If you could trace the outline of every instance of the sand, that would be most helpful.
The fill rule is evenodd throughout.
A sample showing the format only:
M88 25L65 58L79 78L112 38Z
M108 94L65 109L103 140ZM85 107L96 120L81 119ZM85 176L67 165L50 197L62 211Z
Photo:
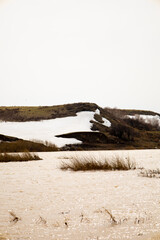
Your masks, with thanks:
M138 176L140 170L105 172L101 171L89 172L79 172L63 171L59 169L62 160L69 161L67 157L75 154L74 152L55 152L51 153L37 153L45 160L41 161L0 163L0 240L3 235L6 239L23 240L27 239L38 240L87 240L128 239L132 240L141 239L147 239L148 236L160 232L160 178L149 178ZM123 157L128 156L137 163L137 167L143 167L149 169L153 169L160 168L160 150L138 150L134 151L106 151L84 152L77 152L76 154L80 154L95 155L102 160L105 155L109 156L118 155ZM107 211L111 213L116 222L112 220Z

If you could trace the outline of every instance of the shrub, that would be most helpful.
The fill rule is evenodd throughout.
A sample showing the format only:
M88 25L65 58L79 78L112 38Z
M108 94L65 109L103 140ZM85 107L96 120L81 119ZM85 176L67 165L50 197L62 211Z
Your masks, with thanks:
M144 130L148 131L155 130L155 128L152 124L148 123L145 122L144 119L140 118L139 119L137 118L133 119L135 118L131 118L127 117L128 118L124 118L124 121L128 124L134 128L138 128L140 130Z
M25 161L40 160L42 160L38 155L33 153L34 154L32 154L28 152L21 154L10 154L4 153L0 154L0 162L10 162Z
M84 157L80 157L76 156L71 158L70 162L64 162L64 160L61 164L60 169L64 170L68 170L69 169L75 171L87 171L102 170L106 171L119 170L126 170L135 169L136 167L135 163L131 161L130 161L129 157L124 159L118 156L112 158L111 160L107 158L104 159L104 161L98 161L95 156Z
M130 127L122 124L116 124L112 126L110 132L110 134L115 136L122 140L127 141L133 141L136 134L133 128Z
M107 112L108 112L117 118L121 119L122 117L123 119L124 115L123 110L119 109L115 107L115 108L106 107L103 109Z

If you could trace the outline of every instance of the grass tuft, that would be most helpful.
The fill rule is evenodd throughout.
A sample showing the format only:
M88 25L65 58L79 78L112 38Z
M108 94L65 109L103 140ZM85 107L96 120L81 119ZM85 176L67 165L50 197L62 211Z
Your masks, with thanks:
M117 221L111 212L109 210L105 209L105 211L110 217L112 223L117 224L119 223Z
M71 158L70 162L66 162L62 161L60 168L62 170L67 170L69 169L73 171L89 171L102 170L106 171L121 170L126 170L135 169L136 167L135 163L131 161L129 157L124 159L124 158L118 156L114 157L110 158L112 159L105 158L104 161L99 161L93 156L88 156L80 157L76 156Z
M12 154L4 153L0 154L0 162L16 162L27 161L38 160L42 160L37 154L26 152L27 153L19 154Z
M13 211L9 211L9 213L12 219L11 218L10 222L15 223L16 223L20 220L22 219L18 217L17 217L15 213Z
M155 169L157 170L151 169L153 170L149 169L148 170L146 169L142 169L140 173L139 172L139 176L151 178L160 178L160 169Z

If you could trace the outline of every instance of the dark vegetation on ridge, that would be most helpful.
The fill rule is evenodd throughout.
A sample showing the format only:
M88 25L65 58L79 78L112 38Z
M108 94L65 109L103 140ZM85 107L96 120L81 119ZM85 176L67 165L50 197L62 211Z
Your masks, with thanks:
M0 107L0 120L5 121L15 121L20 122L31 121L35 121L52 119L70 116L76 116L76 113L82 111L95 111L98 107L99 106L93 103L75 103L73 104L69 104L53 106L49 106L29 107Z
M41 142L37 142L29 141L21 139L8 136L2 135L0 133L0 153L13 152L27 152L25 151L32 152L41 152L56 151L59 149L53 144L49 144Z
M100 114L95 113L94 118L91 122L93 132L73 132L65 134L58 135L57 137L71 138L75 138L81 141L83 144L77 144L67 145L59 150L56 146L47 145L43 143L37 143L29 141L25 141L17 138L0 135L0 140L2 141L0 145L0 152L10 152L8 151L16 152L28 150L33 152L36 151L45 151L68 150L87 150L110 149L149 149L160 148L160 127L156 121L154 122L146 123L143 119L139 118L133 119L127 118L126 115L138 115L142 114L155 116L160 114L151 111L114 109L110 108L100 108L97 104L91 103L76 103L72 104L69 104L54 106L26 107L0 107L0 120L5 121L35 121L59 118L64 117L72 116L76 116L76 112L87 111L92 111L99 110ZM111 127L103 126L103 118L105 118L111 122Z
M125 110L106 108L103 109L96 105L96 109L100 109L100 115L96 114L94 116L95 121L93 120L91 121L92 125L92 130L96 132L76 132L58 135L57 137L71 138L75 138L83 142L81 145L77 144L72 145L68 145L62 148L64 150L85 150L112 149L110 150L117 149L146 149L150 148L152 149L156 148L160 148L160 127L157 122L147 123L142 119L132 119L124 117L127 115L138 115L142 114L155 116L160 114L150 111L134 110ZM108 119L111 123L111 127L107 127L103 125L103 121L102 117Z

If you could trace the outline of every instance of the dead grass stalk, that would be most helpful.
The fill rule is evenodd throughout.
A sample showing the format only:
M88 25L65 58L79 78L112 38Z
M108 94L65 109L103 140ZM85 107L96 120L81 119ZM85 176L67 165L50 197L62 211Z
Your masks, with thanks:
M131 161L129 157L125 158L123 158L118 156L112 157L110 160L107 156L104 160L100 161L94 156L84 156L82 157L76 156L72 157L71 157L70 161L62 161L61 164L60 169L63 170L69 170L67 169L74 171L89 171L102 170L106 171L121 170L127 170L134 169L136 168L136 164L132 161Z
M0 154L0 162L11 162L26 161L39 160L43 160L36 154L27 152L25 153L19 154L15 153L17 154L12 154L4 153Z

